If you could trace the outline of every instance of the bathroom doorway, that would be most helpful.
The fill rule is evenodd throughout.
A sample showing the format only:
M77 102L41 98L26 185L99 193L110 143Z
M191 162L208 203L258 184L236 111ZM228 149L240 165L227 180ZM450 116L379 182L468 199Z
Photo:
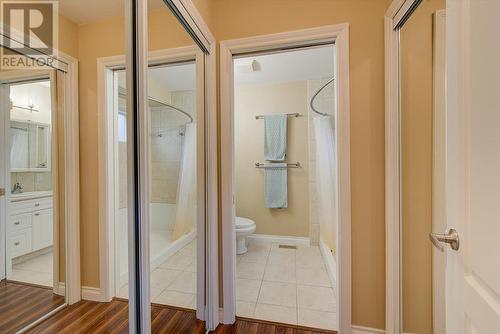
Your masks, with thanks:
M203 159L203 128L198 126L199 122L203 123L203 94L200 90L202 69L202 55L193 46L155 51L150 54L151 59L148 71L148 141L143 144L147 153L149 200L149 269L151 302L155 304L166 305L195 310L203 315L204 295L204 220L200 210L204 210L203 199L204 192ZM102 192L108 193L100 226L103 238L101 248L104 260L100 265L104 280L107 284L104 294L107 301L113 298L128 299L129 286L127 220L129 202L127 196L127 109L125 72L122 68L123 57L100 58L101 79L103 83L103 105L108 125L102 124L102 128L112 129L103 144L107 147L107 166L101 166L102 170L108 170Z
M340 110L345 113L345 96L339 97L345 78L341 78L339 88L339 46L336 39L326 42L317 43L311 40L282 45L286 33L262 37L276 39L276 45L258 46L259 37L242 40L222 42L221 69L230 76L222 76L223 116L223 185L232 197L232 204L223 200L224 238L225 248L232 242L236 251L236 257L224 263L225 279L232 279L235 296L227 296L231 284L225 283L225 305L232 302L237 317L291 324L335 332L339 329L340 302L347 291L340 292L339 248L350 242L348 235L338 233L349 227L349 218L344 215L348 204L348 179L343 178L346 170L338 153L345 154L344 138L345 116L340 116ZM225 316L231 316L225 309ZM224 165L229 160L233 163Z

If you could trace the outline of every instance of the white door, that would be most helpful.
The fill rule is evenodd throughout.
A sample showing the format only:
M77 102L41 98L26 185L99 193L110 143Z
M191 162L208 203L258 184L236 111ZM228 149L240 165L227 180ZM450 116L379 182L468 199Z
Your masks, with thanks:
M460 246L457 252L446 246L446 325L448 334L496 334L500 333L500 44L498 39L500 34L500 0L447 0L446 32L447 36L447 168L447 208L447 227L456 229L460 239Z

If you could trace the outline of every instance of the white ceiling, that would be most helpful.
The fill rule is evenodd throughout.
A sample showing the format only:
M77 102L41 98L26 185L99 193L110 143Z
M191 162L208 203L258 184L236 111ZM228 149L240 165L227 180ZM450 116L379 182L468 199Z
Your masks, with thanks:
M185 63L183 64L176 64L163 67L153 67L148 70L148 82L150 86L153 83L156 87L160 87L168 91L175 91L196 90L196 65L193 63ZM125 87L125 70L119 73L119 87Z
M124 17L124 4L126 0L59 0L59 10L61 14L78 24L84 24L101 20L114 17ZM148 9L153 10L161 8L167 9L166 5L164 4L162 0L148 0Z
M334 76L334 45L329 46L310 48L269 54L265 55L247 56L243 58L238 58L234 60L234 85L268 83L287 82L314 79L332 77ZM257 62L257 71L244 73L245 71L254 60Z

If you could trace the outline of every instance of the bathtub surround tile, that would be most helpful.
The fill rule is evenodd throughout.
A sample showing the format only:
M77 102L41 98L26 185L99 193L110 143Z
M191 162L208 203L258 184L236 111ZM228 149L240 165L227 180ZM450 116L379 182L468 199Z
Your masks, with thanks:
M332 288L311 286L299 285L297 286L298 302L298 307L307 309L330 312L336 312L336 300L335 295Z
M259 279L261 280L264 274L265 267L265 263L249 262L242 262L238 264L237 265L237 278L255 279Z
M295 307L280 306L276 305L271 305L260 303L258 303L255 308L254 318L258 319L284 323L297 324L297 311Z
M252 318L254 316L255 306L256 308L256 303L251 302L237 301L236 304L236 315L242 317Z
M258 299L258 303L275 305L286 306L292 305L296 305L297 301L297 292L296 285L288 283L274 282L263 281L261 287Z
M246 279L236 278L236 297L238 301L254 302L253 303L257 302L258 297L262 281L258 280Z
M320 328L324 329L333 330L338 329L337 313L320 311L298 308L298 325L316 328Z

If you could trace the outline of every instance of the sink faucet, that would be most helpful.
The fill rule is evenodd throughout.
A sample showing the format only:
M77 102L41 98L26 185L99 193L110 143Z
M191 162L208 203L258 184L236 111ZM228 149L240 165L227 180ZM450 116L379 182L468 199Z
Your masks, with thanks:
M12 194L18 194L23 192L23 186L18 182L16 182L13 187L12 192Z

